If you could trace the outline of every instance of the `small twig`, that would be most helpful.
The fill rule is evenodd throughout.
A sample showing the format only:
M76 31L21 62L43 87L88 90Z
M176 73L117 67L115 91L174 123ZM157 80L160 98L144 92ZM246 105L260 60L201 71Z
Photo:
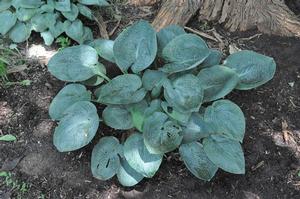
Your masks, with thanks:
M117 22L117 23L114 28L110 31L109 36L112 36L115 32L119 26L121 21L121 20L120 18Z
M105 39L109 39L109 34L108 36L107 28L102 16L98 13L96 15L98 16L94 16L94 18L98 26L100 33L101 37Z
M212 40L216 42L218 42L218 40L210 35L206 33L202 32L198 31L200 30L195 30L191 28L187 27L184 27L185 29L191 32L206 38Z

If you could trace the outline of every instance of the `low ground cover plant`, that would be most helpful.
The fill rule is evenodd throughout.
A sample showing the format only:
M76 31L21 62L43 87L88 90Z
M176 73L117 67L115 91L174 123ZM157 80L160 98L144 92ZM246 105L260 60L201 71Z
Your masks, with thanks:
M104 124L114 129L123 130L118 138L111 136L102 137L92 151L91 168L93 176L101 180L107 180L116 175L121 184L125 186L132 186L138 183L144 178L149 178L153 177L161 165L164 154L179 149L181 158L190 172L200 179L210 181L219 169L236 174L245 174L245 163L243 151L241 145L243 141L245 130L245 119L242 110L233 102L223 98L233 90L246 90L255 88L264 84L273 78L276 68L276 64L272 58L251 51L245 50L234 53L222 61L222 53L217 50L210 49L202 38L196 35L186 33L181 27L173 25L165 28L157 33L147 21L140 21L125 29L114 41L98 39L88 45L82 45L66 48L57 53L49 62L48 69L55 77L63 81L70 82L59 92L50 105L49 112L52 119L58 121L53 138L54 144L59 151L66 152L77 150L89 144L94 137L99 127ZM99 62L99 56L104 59L113 63L123 72L119 75L110 79L106 74L106 67ZM97 109L92 102L107 105L103 111ZM100 118L97 112L102 112Z
M91 29L83 25L82 21L77 16L82 15L91 20L94 20L92 12L88 6L92 5L101 6L105 6L110 5L104 0L0 0L0 25L1 23L0 34L3 36L10 38L13 42L18 43L24 42L26 40L30 37L32 31L39 32L46 45L51 45L56 38L65 32L67 36L81 44L85 42L93 40L93 35Z

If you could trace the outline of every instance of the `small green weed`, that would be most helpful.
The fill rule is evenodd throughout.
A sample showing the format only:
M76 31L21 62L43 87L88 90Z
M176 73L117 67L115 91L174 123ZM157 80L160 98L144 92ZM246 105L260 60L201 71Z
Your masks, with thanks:
M23 195L27 193L30 187L26 182L17 180L13 178L12 172L0 171L0 179L3 178L4 178L4 185L9 188L13 190L17 193L17 198L19 199L19 198L21 199Z
M71 41L68 37L62 36L61 36L57 38L55 42L56 43L60 46L59 50L61 50L65 48L70 46L71 45Z

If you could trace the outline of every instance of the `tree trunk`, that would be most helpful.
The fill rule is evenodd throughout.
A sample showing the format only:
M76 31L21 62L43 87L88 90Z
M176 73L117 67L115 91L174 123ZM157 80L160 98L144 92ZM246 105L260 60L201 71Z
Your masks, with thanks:
M216 21L223 25L230 31L238 31L236 30L244 31L256 28L263 33L280 35L285 36L300 36L300 23L299 19L286 5L283 0L164 0L160 10L153 22L153 26L158 30L170 24L174 24L185 25L188 21L197 11L200 7L199 20ZM144 5L148 3L152 4L160 0L130 0L132 4L133 1L135 5Z

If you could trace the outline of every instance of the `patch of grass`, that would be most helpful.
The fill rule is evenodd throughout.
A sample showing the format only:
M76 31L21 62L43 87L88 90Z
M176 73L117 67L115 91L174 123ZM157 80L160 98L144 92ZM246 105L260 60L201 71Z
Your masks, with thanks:
M60 48L58 49L61 50L65 48L70 46L71 45L71 41L68 37L62 36L61 36L57 38L55 42L56 43L58 44Z
M17 81L15 82L10 81L9 76L12 73L16 73L22 71L27 68L26 67L26 63L27 59L19 52L16 46L6 47L2 44L0 44L0 86L6 88L13 85L17 85L26 86L30 85L30 80Z
M11 172L1 171L0 174L0 178L4 178L4 185L12 191L16 192L17 198L20 199L29 191L30 185L27 183L26 182L14 179Z

